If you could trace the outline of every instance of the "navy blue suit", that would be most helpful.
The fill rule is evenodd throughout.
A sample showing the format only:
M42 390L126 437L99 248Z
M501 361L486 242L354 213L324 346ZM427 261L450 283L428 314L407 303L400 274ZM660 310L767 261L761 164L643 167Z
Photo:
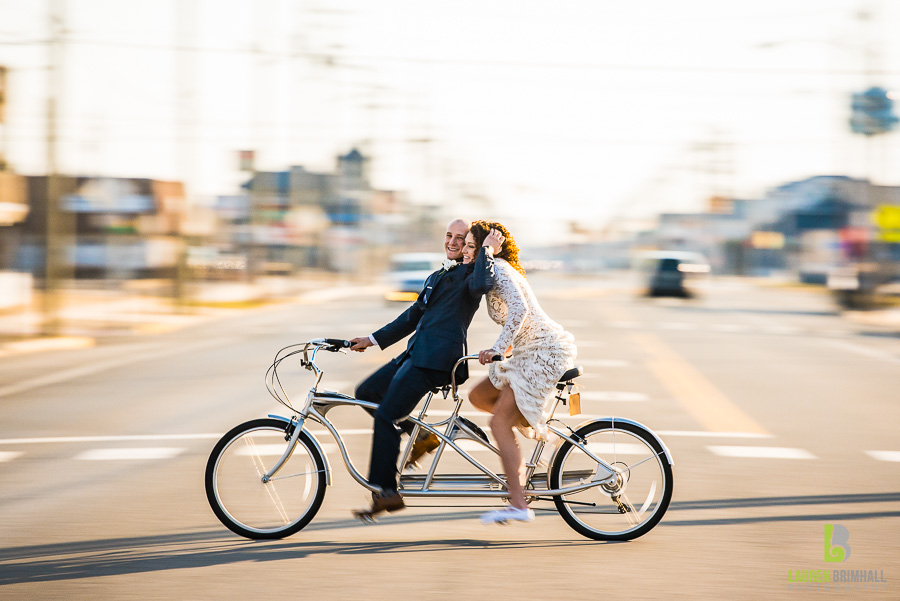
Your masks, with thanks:
M448 271L442 269L430 275L416 301L396 319L372 335L383 350L413 333L404 351L361 383L356 390L356 398L380 404L375 413L369 481L387 491L397 490L397 459L399 455L400 433L395 424L408 416L422 397L430 390L450 383L452 367L460 357L465 355L467 330L484 294L493 287L493 257L489 249L481 248L474 264L457 266ZM457 383L463 383L468 377L467 365L463 363L457 372Z

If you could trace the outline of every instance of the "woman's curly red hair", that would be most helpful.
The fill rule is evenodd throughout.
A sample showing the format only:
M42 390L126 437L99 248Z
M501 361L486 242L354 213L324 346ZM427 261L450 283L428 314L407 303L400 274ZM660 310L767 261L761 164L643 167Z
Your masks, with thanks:
M473 222L469 230L474 239L476 248L480 248L483 244L491 229L495 229L501 232L505 238L501 250L493 256L506 260L512 267L525 276L525 271L519 261L519 249L512 235L505 226L497 222L491 222L483 220L478 220Z

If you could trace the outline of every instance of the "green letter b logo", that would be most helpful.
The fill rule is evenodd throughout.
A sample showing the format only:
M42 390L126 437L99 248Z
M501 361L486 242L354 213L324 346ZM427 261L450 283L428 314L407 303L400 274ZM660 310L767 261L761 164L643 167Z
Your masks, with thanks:
M826 562L842 562L850 557L849 534L848 529L841 525L837 524L824 524L824 557Z

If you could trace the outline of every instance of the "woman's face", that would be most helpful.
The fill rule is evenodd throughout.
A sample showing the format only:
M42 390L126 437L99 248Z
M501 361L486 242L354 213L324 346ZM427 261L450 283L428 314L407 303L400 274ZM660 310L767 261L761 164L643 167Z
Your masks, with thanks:
M465 264L474 262L477 252L474 238L472 234L468 233L465 239L465 243L462 250L463 262Z

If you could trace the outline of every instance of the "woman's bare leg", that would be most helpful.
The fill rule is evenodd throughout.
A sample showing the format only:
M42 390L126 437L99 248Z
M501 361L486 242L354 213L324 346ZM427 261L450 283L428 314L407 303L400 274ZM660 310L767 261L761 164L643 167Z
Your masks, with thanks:
M469 393L468 397L471 404L478 409L489 413L493 413L495 404L500 393L491 383L489 378L485 378L475 386Z
M519 509L527 509L521 479L522 457L513 427L523 419L516 405L514 394L511 388L507 386L499 391L499 396L494 406L494 414L490 420L491 429L500 451L501 462L507 478L510 504Z

